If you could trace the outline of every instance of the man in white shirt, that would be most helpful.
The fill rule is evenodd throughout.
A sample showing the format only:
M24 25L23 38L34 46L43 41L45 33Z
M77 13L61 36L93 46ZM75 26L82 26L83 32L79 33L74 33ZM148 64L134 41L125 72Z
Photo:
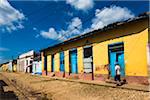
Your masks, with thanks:
M116 71L115 81L117 81L117 86L120 86L121 84L121 80L120 76L121 72L120 69L120 65L117 63L115 66L115 73Z

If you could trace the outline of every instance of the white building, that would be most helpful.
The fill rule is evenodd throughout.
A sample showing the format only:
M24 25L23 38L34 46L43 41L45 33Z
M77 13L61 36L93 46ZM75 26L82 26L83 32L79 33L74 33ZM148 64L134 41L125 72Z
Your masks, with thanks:
M17 60L17 72L26 72L31 73L32 71L32 64L35 53L32 49L31 51L24 53L20 55L19 56Z
M32 74L37 74L42 75L42 64L40 55L37 55L34 59L32 66Z

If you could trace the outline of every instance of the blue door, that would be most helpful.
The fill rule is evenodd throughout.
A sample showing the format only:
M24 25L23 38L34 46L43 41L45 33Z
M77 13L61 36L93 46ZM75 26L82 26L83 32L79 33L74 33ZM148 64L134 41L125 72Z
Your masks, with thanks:
M63 72L65 71L64 66L64 52L60 52L60 71Z
M110 66L111 76L114 77L115 75L115 69L116 57L116 52L110 52Z
M121 70L121 76L125 76L125 66L124 59L124 55L123 51L119 51L121 52L110 52L110 64L111 76L114 77L116 73L115 72L115 65L117 62L120 66L121 68L120 72Z
M125 76L125 68L124 57L124 53L118 53L118 62L121 68L121 76Z
M54 55L50 56L52 57L51 62L52 60L51 65L52 63L51 68L51 72L54 72Z
M44 59L44 69L46 72L46 76L47 74L47 56L45 56Z
M116 73L115 70L115 64L118 63L119 64L121 68L120 67L121 75L121 76L125 76L125 70L124 55L124 43L122 42L118 43L116 43L108 45L109 52L109 56L110 68L111 76L114 77Z
M74 50L70 52L71 54L70 53L71 65L71 72L74 73L78 73L77 62L77 50Z

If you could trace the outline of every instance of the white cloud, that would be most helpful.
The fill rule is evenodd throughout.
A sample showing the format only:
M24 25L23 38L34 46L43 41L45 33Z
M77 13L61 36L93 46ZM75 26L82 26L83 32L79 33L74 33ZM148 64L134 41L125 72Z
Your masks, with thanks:
M109 7L104 7L102 10L98 9L96 9L95 13L95 17L92 21L92 23L91 28L93 29L97 29L102 28L107 25L111 23L113 23L119 21L128 20L126 19L133 18L134 16L134 15L128 8L122 7L124 8L117 6L110 6L112 7L107 8Z
M70 23L69 21L69 24L66 30L63 30L57 31L53 28L52 27L48 29L50 30L48 32L44 31L41 31L40 35L45 38L50 39L57 40L55 39L61 38L59 39L64 40L73 36L80 34L80 30L82 29L82 23L81 19L80 19L77 17L76 17L72 19Z
M87 28L83 30L82 33L83 34L85 34L94 30L90 28Z
M0 52L5 51L9 51L9 49L8 48L0 47Z
M69 24L68 28L66 32L68 32L70 36L78 34L80 34L80 30L82 29L82 23L81 19L78 18L78 17L74 17L76 18L73 18L71 22Z
M60 37L62 35L60 35L56 32L54 28L49 28L49 31L48 32L42 31L41 31L40 35L44 37L44 38L51 39L55 39Z
M25 28L24 27L22 24L22 20L26 19L25 18L24 14L20 12L16 9L11 6L7 0L0 0L0 27L6 27L4 29L8 31L9 32L19 29Z
M96 9L95 12L95 16L92 20L92 24L88 27L85 29L83 29L82 24L82 22L80 18L78 17L73 18L69 24L66 30L62 30L55 32L57 31L53 28L50 28L49 31L49 32L42 31L41 34L43 37L51 39L57 39L61 37L62 40L64 40L77 35L87 33L91 31L96 30L102 28L107 25L118 21L123 21L134 17L134 14L128 9L124 7L124 8L117 6L110 6L112 7L107 8L109 7L104 7L104 8L100 10L101 9ZM51 32L50 30L51 29Z
M93 0L66 0L66 3L71 5L72 6L76 9L81 10L85 10L83 11L93 8L94 2Z

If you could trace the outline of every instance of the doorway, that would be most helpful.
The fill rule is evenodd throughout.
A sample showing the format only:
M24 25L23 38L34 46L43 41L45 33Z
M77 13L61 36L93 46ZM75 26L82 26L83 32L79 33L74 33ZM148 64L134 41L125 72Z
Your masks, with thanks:
M93 66L93 55L92 46L85 46L84 48L83 59L84 69L84 73L92 73L92 81L94 79Z
M51 57L51 72L54 72L54 54L52 54Z
M47 56L44 56L44 70L47 76Z
M69 62L70 68L69 66L70 70L70 74L71 73L77 74L78 72L77 59L77 49L73 49L69 51Z
M65 71L64 64L64 52L60 52L60 71L63 72Z
M111 73L111 77L115 77L116 73L115 72L115 64L119 63L117 64L119 64L121 68L120 67L121 71L121 76L124 77L125 75L125 70L124 55L124 44L122 41L121 43L117 43L108 45L109 57L110 69Z

